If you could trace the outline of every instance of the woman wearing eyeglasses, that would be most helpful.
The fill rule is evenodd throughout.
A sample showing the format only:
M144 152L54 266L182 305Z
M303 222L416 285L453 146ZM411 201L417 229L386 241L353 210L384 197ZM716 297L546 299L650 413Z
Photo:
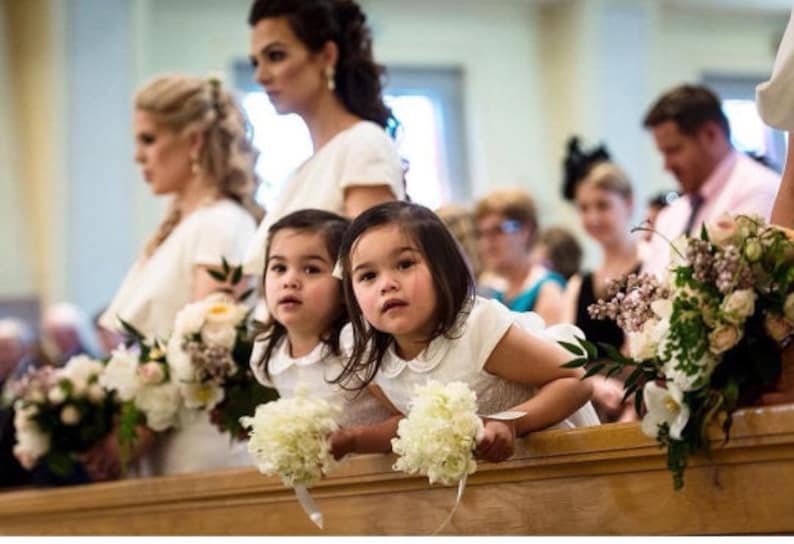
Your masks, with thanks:
M496 298L512 310L521 312L532 311L537 313L549 324L560 323L562 311L561 300L565 283L564 278L532 259L531 250L539 230L537 216L533 200L525 190L516 188L494 191L478 201L475 210L479 251L485 270L500 279L495 282L487 282L487 287L495 288Z

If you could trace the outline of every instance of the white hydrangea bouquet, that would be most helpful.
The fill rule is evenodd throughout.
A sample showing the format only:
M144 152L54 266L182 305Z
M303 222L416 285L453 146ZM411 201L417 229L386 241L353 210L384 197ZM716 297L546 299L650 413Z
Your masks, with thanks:
M64 476L72 471L77 461L77 455L88 450L111 432L119 407L112 397L105 392L97 381L105 366L100 361L82 355L71 358L62 368L43 367L32 371L10 385L10 392L15 408L14 422L17 440L14 449L14 454L22 466L29 470L41 459L47 464L53 473Z
M121 404L121 413L118 436L122 466L125 470L137 438L137 427L144 426L156 432L163 432L177 424L181 400L178 386L171 378L165 348L159 340L148 340L129 323L121 321L130 337L129 345L122 345L114 350L98 382L106 389L113 392Z
M186 305L176 316L173 332L167 344L168 359L172 374L187 408L204 410L208 412L211 421L223 432L229 432L232 438L241 440L247 438L247 433L240 423L240 417L251 416L258 405L277 398L275 390L260 386L253 377L249 363L253 346L254 335L250 322L251 307L241 302L251 294L251 289L240 296L240 302L227 293L215 293L200 301ZM221 270L207 271L217 280L234 286L242 280L242 267L233 267L223 258Z
M794 244L791 230L765 224L759 217L723 215L717 223L703 228L699 238L682 237L672 243L673 254L668 284L664 286L653 277L631 275L612 282L606 300L600 300L588 309L595 319L614 319L627 335L629 357L623 356L616 347L579 340L577 344L561 343L578 358L564 366L589 366L588 377L606 368L608 376L627 367L634 368L626 381L625 398L636 393L635 402L639 413L644 402L646 410L641 425L643 432L667 449L668 463L676 490L683 486L683 475L689 455L709 449L708 426L721 417L726 440L729 435L732 413L740 406L753 404L761 394L773 387L781 372L781 350L790 341L794 327Z
M257 406L253 417L241 417L241 424L250 431L248 442L248 450L259 471L266 475L278 475L286 486L294 488L299 501L313 522L322 528L322 517L311 499L306 488L318 482L323 474L328 474L335 466L335 461L330 449L328 436L339 428L338 421L340 408L320 398L309 398L308 389L299 387L294 398L284 398Z
M445 485L455 484L476 471L477 464L474 458L474 450L483 430L483 421L477 414L476 394L463 382L452 382L445 385L435 381L430 381L423 385L417 386L409 408L409 414L399 422L396 438L392 438L392 449L398 458L393 468L399 471L427 476L431 484L439 482Z

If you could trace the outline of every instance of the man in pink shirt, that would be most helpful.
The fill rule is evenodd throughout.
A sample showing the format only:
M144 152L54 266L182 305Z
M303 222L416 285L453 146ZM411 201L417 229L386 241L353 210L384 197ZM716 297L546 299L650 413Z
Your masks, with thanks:
M683 196L659 213L655 226L657 233L652 238L643 269L662 278L666 275L670 254L669 242L686 233L697 236L703 224L714 223L724 212L758 214L769 220L780 179L776 173L734 149L730 141L730 127L717 95L704 86L681 85L662 95L646 114L643 124L652 132L656 146L663 155L665 169L676 177Z

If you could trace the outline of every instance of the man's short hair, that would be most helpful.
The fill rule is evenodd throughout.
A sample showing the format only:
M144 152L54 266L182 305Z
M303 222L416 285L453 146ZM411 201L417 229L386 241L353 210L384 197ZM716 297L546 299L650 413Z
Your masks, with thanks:
M722 128L726 138L730 139L730 125L722 109L720 100L716 93L704 86L688 85L681 85L670 90L663 94L649 110L644 117L643 124L644 128L652 128L668 121L674 121L681 132L690 136L694 134L707 122L713 122Z

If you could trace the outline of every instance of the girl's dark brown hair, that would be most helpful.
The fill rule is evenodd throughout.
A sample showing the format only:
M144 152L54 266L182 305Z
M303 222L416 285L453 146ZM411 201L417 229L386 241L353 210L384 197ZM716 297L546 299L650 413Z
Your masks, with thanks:
M366 323L354 294L351 272L351 254L360 238L373 228L395 224L411 238L424 256L432 277L437 300L435 329L427 340L429 342L440 336L452 338L456 331L460 313L474 302L475 282L457 243L438 216L426 207L411 202L395 201L378 205L364 212L354 220L344 235L340 250L340 259L343 270L343 289L353 331L354 341L353 350L341 374L334 381L349 389L362 389L371 382L381 365L384 356L394 338L389 334L378 330Z
M329 41L335 42L340 52L335 70L335 92L348 110L362 118L376 123L385 129L393 136L398 123L383 100L381 79L385 72L384 67L376 63L373 56L371 32L366 22L366 16L354 0L255 0L249 12L248 23L252 27L264 18L285 17L295 35L311 52L317 52Z
M263 273L263 290L265 285L271 243L277 233L283 230L290 229L312 233L321 233L324 237L328 254L334 262L338 255L344 232L348 228L350 221L343 217L327 211L316 209L304 209L284 216L269 227L268 232L265 266ZM262 358L256 363L263 368L269 380L269 362L275 350L287 333L286 328L271 315L263 326L257 328L256 332L257 336L263 335L266 345ZM331 353L337 356L341 354L340 343L340 335L341 331L348 321L347 312L343 304L328 330L321 338Z

